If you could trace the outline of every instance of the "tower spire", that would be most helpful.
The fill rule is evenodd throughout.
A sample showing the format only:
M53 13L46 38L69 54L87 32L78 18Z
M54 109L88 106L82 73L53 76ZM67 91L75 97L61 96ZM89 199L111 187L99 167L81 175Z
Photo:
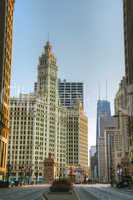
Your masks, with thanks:
M101 87L99 82L98 87L98 100L102 99L101 98Z
M50 33L48 31L48 40L46 41L50 42Z
M108 100L108 83L106 79L106 100Z

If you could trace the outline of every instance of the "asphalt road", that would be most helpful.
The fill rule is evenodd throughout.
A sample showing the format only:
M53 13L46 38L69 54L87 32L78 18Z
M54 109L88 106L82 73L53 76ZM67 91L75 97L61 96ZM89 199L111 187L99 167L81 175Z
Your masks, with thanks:
M112 188L108 185L102 185L99 184L95 185L76 185L75 188L78 194L80 200L133 200L133 191L129 191L125 189L126 190L122 189L123 190L115 189Z
M33 186L29 187L31 186L25 187L19 187L7 189L0 189L0 200L41 200L41 196L43 193L43 192L48 190L48 186L43 186L39 185L37 186Z
M75 185L75 189L80 200L133 200L133 191L131 191L127 189L114 189L112 188L108 185L102 185L99 184L95 185ZM37 185L39 186L34 186L22 187L6 189L0 189L0 200L41 200L41 197L44 191L47 191L49 186L47 185Z

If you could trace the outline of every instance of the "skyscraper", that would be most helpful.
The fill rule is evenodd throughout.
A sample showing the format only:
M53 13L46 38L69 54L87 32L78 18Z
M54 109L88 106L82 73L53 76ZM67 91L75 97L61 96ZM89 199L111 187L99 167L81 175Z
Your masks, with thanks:
M66 80L62 81L59 80L59 86L58 84L59 90L59 96L61 105L66 107L68 108L72 108L76 102L76 100L80 100L80 101L84 106L84 87L82 82L67 82Z
M38 179L38 177L43 177L44 169L43 165L45 164L43 162L46 157L46 139L47 139L45 135L45 103L43 98L38 97L38 98L33 94L20 94L20 96L18 97L12 97L10 100L10 131L8 151L8 161L11 165L12 171L12 173L18 180L23 181L29 182L29 181Z
M124 8L124 31L125 47L125 67L126 77L128 85L132 85L133 83L133 1L129 0L123 0Z
M114 127L115 123L112 127L109 127L105 128L104 135L104 144L101 145L104 147L104 154L103 156L105 160L102 171L102 174L107 182L111 182L115 179L116 180L118 168L116 167L121 163L122 149L122 135L121 135L119 130L118 130L115 125Z
M62 173L66 163L66 147L65 143L66 139L66 130L65 126L66 120L66 110L60 107L58 101L59 101L58 92L58 67L56 61L56 59L52 51L52 46L48 40L44 48L44 52L42 54L39 59L38 70L38 75L37 82L35 89L37 96L40 96L45 98L46 109L45 128L45 137L47 138L46 143L46 156L48 157L49 153L51 153L54 157L57 164L57 176L58 176Z
M53 155L56 157L57 144L56 139L57 141L57 123L58 105L58 94L57 90L58 88L57 84L58 84L57 72L58 68L56 63L56 59L53 53L52 52L52 47L49 41L48 41L45 46L44 51L39 59L38 70L37 90L37 94L40 96L44 97L46 102L46 117L47 115L46 122L46 127L45 127L47 131L46 132L47 136L46 136L48 140L47 141L47 147L46 145L47 153L47 157L49 153L55 154Z
M49 41L45 45L42 55L39 59L38 70L38 76L37 81L35 85L34 93L28 94L22 94L17 98L11 98L10 103L10 107L11 111L10 120L11 135L10 136L9 141L8 161L12 164L14 172L18 178L21 173L21 169L17 169L23 166L24 170L28 167L32 167L32 179L35 180L35 176L39 174L40 178L43 174L43 169L44 169L42 165L45 158L48 158L50 152L56 161L56 176L63 175L63 171L66 165L66 150L67 145L66 141L67 129L67 112L66 108L59 105L58 90L58 84L56 59L52 52L52 47ZM16 169L18 170L16 174Z
M6 165L7 151L7 147L9 131L9 104L10 86L11 70L12 50L12 40L13 20L14 0L0 0L0 178L1 180L6 172Z
M71 108L63 105L60 101L58 90L58 69L55 56L52 51L52 47L49 41L48 41L45 46L41 56L39 57L38 72L37 81L34 86L34 93L28 94L21 94L19 98L11 98L10 103L11 109L10 122L10 126L11 132L9 146L9 151L8 159L12 165L15 173L18 178L21 174L23 169L23 173L26 173L27 168L32 170L32 178L34 181L36 175L43 176L43 169L42 164L46 158L52 155L56 164L55 176L58 177L62 175L63 176L67 164L74 165L77 167L82 167L86 172L88 169L88 119L84 111L82 103L77 95L77 85L80 85L74 83L74 87L75 91L74 101ZM82 95L83 87L78 87Z
M127 85L125 77L123 77L119 85L119 88L116 94L114 103L115 105L115 115L118 116L117 119L117 129L119 129L122 136L122 146L123 154L124 156L127 151L128 153L129 147L129 118L127 114L124 112L127 111L127 104L128 100L127 89Z
M125 50L125 73L127 85L128 104L128 110L129 116L128 120L129 132L129 149L130 159L133 164L133 1L129 0L123 0L123 4L124 20L124 32Z
M110 117L111 115L110 102L109 102L105 100L98 100L97 105L97 120L96 135L96 141L100 135L100 127L99 129L100 118L105 116Z
M79 102L81 101L77 101L77 102L73 108L69 109L68 110L68 120L67 125L68 123L67 132L67 162L68 166L76 167L80 167L81 168L87 172L88 168L88 119L83 109L82 103Z
M100 127L101 125L100 126L101 117L110 117L111 115L110 102L109 102L106 100L98 100L97 105L97 118L96 133L96 152L97 168L97 177L98 175L98 159L99 161L98 154L99 156L98 147L99 146L98 143L99 139L102 133L103 136L103 132L102 132Z
M106 161L105 152L105 130L108 128L112 128L112 126L115 130L116 126L116 121L114 117L110 116L101 116L99 120L99 129L100 135L98 136L97 145L97 149L98 165L98 176L99 180L103 182L106 181L105 168Z
M65 79L62 83L59 79L58 85L59 91L59 103L64 107L67 109L67 160L67 165L75 168L79 167L83 169L87 174L88 172L88 119L85 112L84 111L84 86L82 82L67 82Z

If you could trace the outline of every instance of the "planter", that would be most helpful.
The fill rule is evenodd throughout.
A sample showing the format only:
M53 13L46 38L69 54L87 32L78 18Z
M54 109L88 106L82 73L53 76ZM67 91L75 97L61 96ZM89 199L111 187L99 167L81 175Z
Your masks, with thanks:
M52 187L54 186L50 187L50 191L53 192L69 192L71 189L68 187L64 186Z
M73 186L72 188L72 184L69 180L65 179L58 179L60 180L55 180L50 188L50 191L53 192L70 192L68 191L72 190Z

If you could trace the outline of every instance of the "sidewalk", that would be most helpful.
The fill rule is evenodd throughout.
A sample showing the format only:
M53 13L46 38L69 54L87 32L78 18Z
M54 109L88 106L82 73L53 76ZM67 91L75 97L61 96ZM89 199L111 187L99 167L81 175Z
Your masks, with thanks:
M131 194L133 195L133 187L131 188L113 188L113 189L122 193Z

